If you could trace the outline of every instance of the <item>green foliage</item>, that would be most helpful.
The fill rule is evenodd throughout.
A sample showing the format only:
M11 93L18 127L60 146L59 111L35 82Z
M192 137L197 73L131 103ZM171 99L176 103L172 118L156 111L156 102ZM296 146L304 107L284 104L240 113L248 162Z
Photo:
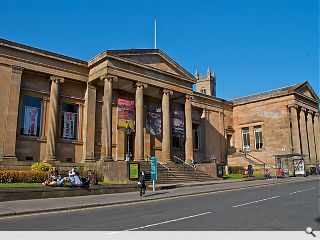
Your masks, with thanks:
M43 171L23 170L0 170L0 183L40 183L44 182L47 178L48 177L48 173Z
M229 174L243 174L244 170L244 167L242 166L229 166L228 168Z
M32 171L41 171L45 172L50 171L53 167L50 163L40 162L36 163L31 166Z

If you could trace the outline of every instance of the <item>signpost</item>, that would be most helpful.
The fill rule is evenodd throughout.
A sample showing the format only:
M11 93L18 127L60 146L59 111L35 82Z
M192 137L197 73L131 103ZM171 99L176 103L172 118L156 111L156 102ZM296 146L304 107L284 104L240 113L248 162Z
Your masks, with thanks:
M156 157L152 157L150 158L151 162L150 160L151 166L151 179L153 182L153 191L155 191L155 182L157 179L157 159Z

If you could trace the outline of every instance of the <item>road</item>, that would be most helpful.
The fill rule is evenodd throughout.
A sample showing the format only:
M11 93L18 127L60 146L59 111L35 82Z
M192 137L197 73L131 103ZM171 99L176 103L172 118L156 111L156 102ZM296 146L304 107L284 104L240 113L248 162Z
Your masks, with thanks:
M0 218L0 231L11 231L24 230L31 231L46 230L51 231L55 230L64 231L110 231L115 234L118 232L127 230L132 231L241 231L304 231L308 225L316 231L320 231L319 204L319 178L311 181L280 184L253 188L234 190L168 199L116 206L100 207L88 209L8 217Z

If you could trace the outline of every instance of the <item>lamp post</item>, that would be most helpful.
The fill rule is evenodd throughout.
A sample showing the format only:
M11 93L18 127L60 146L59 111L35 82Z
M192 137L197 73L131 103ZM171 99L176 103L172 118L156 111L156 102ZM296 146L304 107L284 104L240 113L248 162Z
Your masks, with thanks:
M126 158L125 160L127 161L131 161L131 157L132 155L130 151L130 136L132 131L129 126L128 126L125 131L127 135L127 149Z

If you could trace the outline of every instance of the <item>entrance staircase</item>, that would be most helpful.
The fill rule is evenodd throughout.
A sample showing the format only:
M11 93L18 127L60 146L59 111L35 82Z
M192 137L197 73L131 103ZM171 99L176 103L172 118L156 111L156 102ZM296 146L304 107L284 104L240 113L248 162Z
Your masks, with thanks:
M272 175L273 175L275 171L275 167L267 163L266 163L259 159L253 156L248 153L236 153L238 154L234 154L231 159L228 159L229 164L231 161L234 162L231 166L235 166L235 165L244 167L244 169L247 169L248 163L249 163L253 166L254 172L259 172L264 173L267 168Z
M157 183L162 184L178 183L187 182L200 182L216 180L216 178L210 176L203 172L183 163L179 163L169 162L164 164L160 163L157 164L157 168L158 176ZM150 172L150 162L146 161L148 162L141 162L140 164L141 170L143 170L147 172Z

